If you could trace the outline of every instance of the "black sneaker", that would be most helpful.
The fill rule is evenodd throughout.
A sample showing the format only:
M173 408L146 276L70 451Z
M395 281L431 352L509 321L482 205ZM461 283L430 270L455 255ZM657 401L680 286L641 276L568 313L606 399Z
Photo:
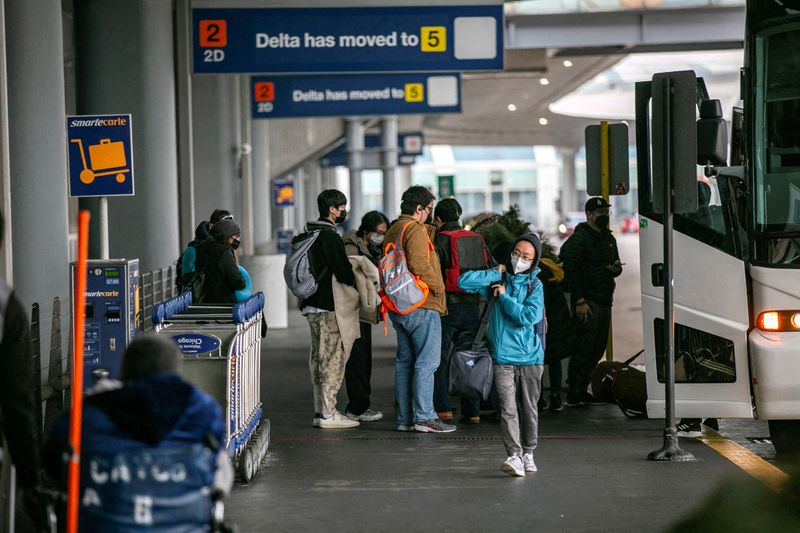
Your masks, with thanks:
M600 405L604 405L608 402L606 402L597 398L590 393L586 391L582 396L582 403L585 405L595 406Z
M716 418L708 418L702 421L702 425L703 425L715 431L719 431L719 427L718 422Z
M557 412L562 411L564 407L561 393L550 394L550 411Z
M569 407L575 407L584 406L583 402L582 397L579 393L568 393L565 401L565 405Z
M537 408L538 412L543 412L548 410L548 404L546 400L541 395L537 403Z
M448 424L437 418L437 419L415 421L413 428L415 431L427 433L447 433L456 431L456 426Z
M700 419L683 419L676 425L677 431L677 437L694 438L702 436L702 431L700 425Z

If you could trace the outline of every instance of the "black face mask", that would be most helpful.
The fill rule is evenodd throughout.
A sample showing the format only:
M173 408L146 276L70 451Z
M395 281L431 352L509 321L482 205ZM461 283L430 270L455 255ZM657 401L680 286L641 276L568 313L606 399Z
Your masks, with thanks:
M432 211L430 212L428 212L427 217L424 223L430 225L432 225L433 224L433 220Z
M609 215L600 215L595 218L595 223L599 228L604 229L608 228L610 220L610 219Z
M239 240L233 240L230 245L230 247L234 250L238 249L241 243L241 241Z
M335 220L336 224L340 225L344 223L347 217L347 211L348 210L344 209Z

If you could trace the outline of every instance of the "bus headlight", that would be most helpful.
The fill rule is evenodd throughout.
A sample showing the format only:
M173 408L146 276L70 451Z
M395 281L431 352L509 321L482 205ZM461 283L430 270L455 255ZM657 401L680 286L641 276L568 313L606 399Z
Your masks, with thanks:
M796 331L800 331L800 311L795 310L791 311L766 311L761 313L758 317L756 325L761 331L775 332Z

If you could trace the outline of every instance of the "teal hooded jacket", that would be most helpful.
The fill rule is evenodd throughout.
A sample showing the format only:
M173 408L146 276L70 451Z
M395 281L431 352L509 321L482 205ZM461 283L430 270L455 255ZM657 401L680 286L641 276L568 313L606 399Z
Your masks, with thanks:
M478 293L487 298L491 298L490 285L503 281L506 291L498 300L492 310L487 331L487 338L494 362L501 365L519 365L523 366L544 365L544 349L539 336L534 333L534 326L544 319L545 313L542 283L537 279L538 267L524 274L511 275L507 272L502 274L497 268L487 270L465 272L459 278L459 287L465 292ZM532 283L533 289L528 291Z

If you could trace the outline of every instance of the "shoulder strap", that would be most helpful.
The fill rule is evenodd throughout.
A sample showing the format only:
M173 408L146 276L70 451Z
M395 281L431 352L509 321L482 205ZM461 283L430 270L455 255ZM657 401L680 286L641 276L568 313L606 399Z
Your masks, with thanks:
M491 295L491 289L490 291L490 295L481 317L480 325L473 340L472 351L477 351L480 347L480 345L483 340L491 315L491 311L497 299Z

